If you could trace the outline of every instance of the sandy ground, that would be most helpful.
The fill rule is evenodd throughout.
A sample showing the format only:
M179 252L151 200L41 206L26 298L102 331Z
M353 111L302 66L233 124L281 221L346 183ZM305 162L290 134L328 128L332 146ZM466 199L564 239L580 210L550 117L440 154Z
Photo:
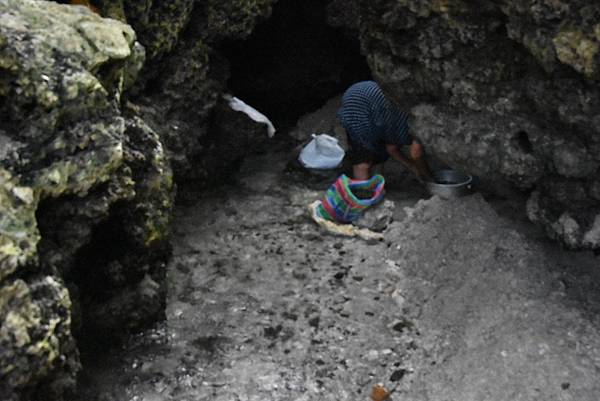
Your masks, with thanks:
M589 252L566 252L548 240L522 217L522 199L476 195L449 201L430 198L417 182L394 168L387 173L387 198L396 202L395 220L385 233L385 241L372 243L325 234L307 217L306 204L322 196L331 179L288 170L289 154L282 151L253 157L245 163L236 182L208 193L189 192L175 214L174 256L168 270L169 289L166 321L135 337L120 349L95 357L82 381L81 400L300 401L369 401L372 386L380 382L393 391L391 400L465 401L476 400L591 400L600 400L600 259Z

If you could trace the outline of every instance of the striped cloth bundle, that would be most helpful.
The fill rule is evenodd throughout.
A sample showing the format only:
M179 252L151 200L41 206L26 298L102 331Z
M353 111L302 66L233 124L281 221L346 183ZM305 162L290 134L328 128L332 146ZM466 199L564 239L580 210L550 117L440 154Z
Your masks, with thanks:
M318 207L317 212L319 216L327 220L342 223L350 223L359 218L367 208L376 204L383 199L385 179L380 175L376 175L368 180L355 180L351 179L345 175L341 175L330 187L327 191L325 196ZM371 196L366 199L361 199L355 196L352 191L369 191Z

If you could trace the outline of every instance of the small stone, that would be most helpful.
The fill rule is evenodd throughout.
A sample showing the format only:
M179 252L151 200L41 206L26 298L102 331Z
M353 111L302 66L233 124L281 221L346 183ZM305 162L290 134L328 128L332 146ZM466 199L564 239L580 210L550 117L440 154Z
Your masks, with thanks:
M366 210L362 216L352 224L361 228L366 228L372 231L379 232L383 232L393 220L393 214L395 207L395 202L387 200Z
M406 369L402 369L402 368L393 372L391 376L390 377L390 381L392 382L396 382L402 379L408 371Z
M389 399L390 397L390 392L381 384L376 384L373 388L371 394L371 399L374 401L384 401Z
M365 356L367 360L371 361L375 361L379 359L379 352L376 350L370 350Z

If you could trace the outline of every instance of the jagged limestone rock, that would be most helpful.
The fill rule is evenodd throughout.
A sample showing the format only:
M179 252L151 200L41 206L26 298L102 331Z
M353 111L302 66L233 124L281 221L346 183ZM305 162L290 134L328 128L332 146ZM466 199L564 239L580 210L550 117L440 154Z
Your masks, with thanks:
M169 63L164 65L164 78L156 83L155 93L143 96L139 101L141 115L160 136L163 141L177 177L195 178L206 173L195 169L194 159L200 156L206 144L212 110L216 106L220 93L224 91L227 69L225 65L220 69L215 68L214 51L200 39L183 43L171 54Z
M531 220L543 226L550 237L561 241L569 248L576 249L580 248L593 249L600 249L600 212L598 208L599 199L596 191L600 183L597 179L569 179L558 176L551 176L542 180L530 197L527 204L527 214Z
M168 64L172 51L176 50L179 43L188 36L196 36L206 43L215 43L225 38L244 38L250 34L259 18L267 18L271 12L271 5L277 0L247 0L194 2L193 0L171 0L158 2L147 0L142 1L132 0L97 0L103 15L129 23L135 30L140 41L146 49L149 61L146 70L146 79L154 77L160 73L160 61L165 57Z
M20 279L4 282L0 290L0 313L2 320L0 327L0 391L4 400L16 400L20 399L15 389L25 389L21 399L60 399L64 391L72 390L75 384L75 376L80 367L78 359L78 352L70 332L71 316L71 304L68 292L64 286L51 276L42 276L28 283ZM41 393L36 393L35 385L43 381L50 382Z
M421 104L413 108L413 125L415 133L426 143L436 151L436 155L444 160L449 166L464 166L470 171L476 171L478 175L491 179L509 179L515 184L526 188L531 186L542 176L544 169L542 161L523 148L519 138L520 132L527 132L528 138L543 137L542 131L525 119L516 117L511 121L495 118L494 114L482 112L466 117L453 110L444 110L432 105ZM461 145L455 143L454 135L461 135Z
M177 43L181 32L187 24L194 6L194 0L171 0L158 2L150 0L137 1L133 0L103 0L103 11L107 12L107 15L125 19L135 30L146 49L150 60L159 59L169 53Z
M104 15L131 24L138 36L140 43L144 46L147 59L141 74L125 77L125 87L133 87L130 99L139 114L159 135L178 179L202 179L215 171L204 170L202 160L206 157L212 141L209 137L209 129L213 112L225 87L229 72L227 62L212 48L225 39L240 39L249 35L258 21L267 18L271 12L271 5L277 0L248 0L195 2L191 0L171 0L162 2L122 0L97 0L97 4ZM140 64L130 61L133 66Z
M92 335L94 311L109 299L131 299L145 302L144 308L125 305L110 316L102 316L105 337L117 336L161 316L164 299L164 263L169 253L168 238L174 187L170 166L159 136L133 114L124 115L120 108L125 89L131 86L143 64L144 52L131 27L115 20L102 18L85 7L30 0L0 0L0 205L0 367L0 391L4 400L58 400L73 387L80 362L72 331L80 327ZM140 288L153 289L150 298L136 298Z
M202 30L211 43L224 38L233 38L242 39L246 37L253 31L254 27L258 21L268 18L271 14L272 6L277 0L234 0L230 1L208 0L205 7L206 23L206 27Z
M17 180L6 170L0 168L0 208L2 212L0 216L0 282L15 271L21 266L36 262L36 246L39 240L39 233L36 228L35 212L37 204L32 188L18 185Z
M18 282L30 287L42 277L50 277L62 292L68 286L72 301L53 338L53 355L64 352L59 361L34 354L29 362L16 357L21 350L7 327L0 339L11 352L2 355L3 366L16 366L0 376L3 392L10 399L43 399L42 393L55 400L72 386L79 362L71 331L83 336L118 337L161 316L164 308L164 261L169 252L168 239L174 188L170 161L181 171L196 173L192 164L211 153L215 144L229 145L226 123L213 125L223 136L208 134L213 110L224 89L227 76L226 62L213 52L211 45L227 37L242 37L249 34L258 18L268 16L272 1L196 4L190 1L156 2L104 1L95 3L108 21L80 6L66 6L51 2L4 0L0 3L0 110L5 117L0 123L0 208L0 292ZM22 310L32 312L37 304L56 309L57 300L41 292L32 292ZM23 315L40 338L49 338L39 320ZM126 90L132 88L140 95L122 111ZM210 163L197 175L204 176L219 163ZM246 153L246 148L230 154L234 160ZM143 46L136 41L136 33L123 21L133 24Z
M486 1L377 0L358 2L360 37L374 76L386 93L402 107L412 110L414 135L422 139L429 151L451 166L479 176L484 180L509 182L523 189L537 188L541 218L535 218L550 232L555 232L556 222L564 212L578 225L580 233L566 242L571 247L599 248L585 233L595 227L594 218L600 212L600 203L588 194L585 207L574 207L568 202L558 199L556 193L544 187L551 180L560 182L573 181L578 190L586 192L600 165L600 120L596 114L600 104L600 93L597 81L600 66L598 25L599 5L589 0L574 3L560 0L525 1L507 0L500 2Z
M41 198L65 195L85 196L92 187L107 181L123 160L122 136L124 129L123 119L118 116L103 83L93 74L111 60L125 60L131 53L130 48L136 36L128 26L110 20L103 28L99 28L101 19L79 7L66 7L54 3L29 1L6 1L0 3L0 36L6 39L0 58L5 73L2 86L0 109L5 117L1 125L1 135L12 148L2 159L4 188L12 188L13 198L2 203L6 209L14 209L13 215L28 207L30 217ZM29 222L21 234L24 238L35 238L37 227ZM3 277L14 272L17 267L2 262ZM30 253L37 243L33 240L26 249ZM22 260L22 266L33 261L30 257ZM56 15L65 18L61 24L56 22ZM15 226L6 224L7 229Z
M221 95L225 90L229 72L228 62L213 48L225 39L240 39L248 36L258 21L269 16L274 0L238 0L229 2L211 1L198 3L178 2L154 3L143 8L136 2L124 0L124 5L128 22L132 23L149 53L149 60L144 69L142 82L138 84L137 93L133 100L139 108L140 115L161 137L177 178L202 181L216 173L203 160L210 157L214 149L210 125ZM215 151L222 154L234 150L222 148ZM156 38L171 38L164 41Z

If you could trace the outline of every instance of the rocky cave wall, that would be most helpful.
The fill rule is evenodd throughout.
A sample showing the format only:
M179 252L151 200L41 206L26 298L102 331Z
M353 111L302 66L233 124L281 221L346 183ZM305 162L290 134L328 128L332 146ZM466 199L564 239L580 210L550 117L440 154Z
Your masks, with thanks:
M243 37L251 31L257 19L269 16L271 0L216 2L172 1L168 2L96 1L93 8L32 0L0 0L0 234L0 393L5 400L59 400L74 389L77 373L81 368L78 346L87 342L110 342L161 317L164 309L164 266L168 258L171 211L175 194L174 180L196 179L206 183L216 169L225 171L267 133L265 128L250 122L242 113L233 112L220 100L228 74L226 63L210 46L226 37ZM215 157L224 148L229 150L228 157Z
M122 97L139 71L144 55L132 28L115 20L103 20L82 7L69 7L49 2L7 0L0 2L0 136L2 156L0 160L0 320L0 389L3 399L59 399L66 390L73 388L80 363L74 337L83 318L88 329L99 328L98 336L112 336L112 330L121 333L161 314L164 265L168 252L167 238L173 194L172 174L159 137L138 117L124 117ZM119 233L124 241L120 250L113 252L116 237L92 245L106 254L105 265L81 256L80 251L91 243L100 225L119 218ZM75 275L89 275L90 287L73 280ZM92 282L92 276L113 280L110 286Z
M598 80L600 76L600 4L590 0L465 1L429 0L353 0L335 2L330 8L343 11L337 14L336 23L359 27L361 41L374 77L398 104L412 111L414 133L441 159L451 166L465 170L490 182L507 182L532 193L527 208L530 219L541 224L550 236L573 248L600 249L600 180L598 176L600 157L600 96Z

